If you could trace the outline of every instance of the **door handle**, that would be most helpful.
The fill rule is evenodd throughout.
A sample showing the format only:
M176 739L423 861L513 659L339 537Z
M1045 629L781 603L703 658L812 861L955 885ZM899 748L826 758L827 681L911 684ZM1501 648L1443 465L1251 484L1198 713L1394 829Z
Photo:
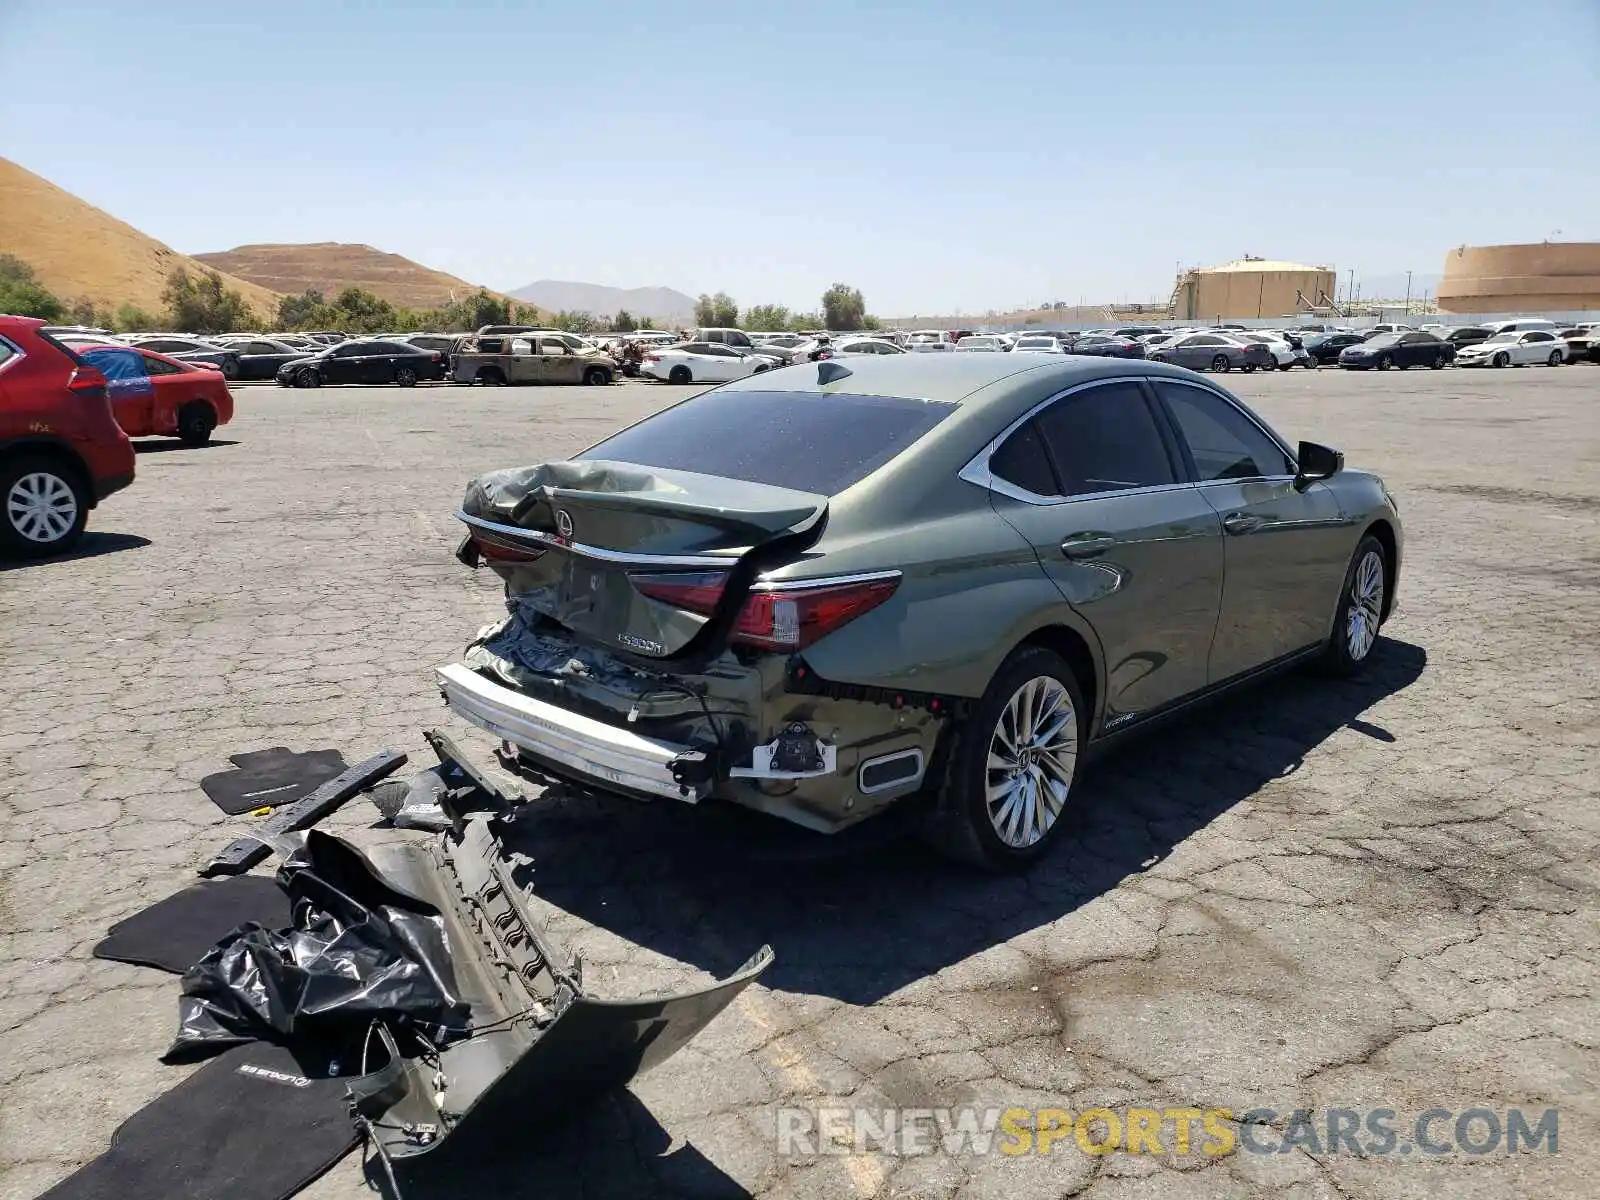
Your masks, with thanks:
M1082 533L1070 536L1062 542L1060 548L1063 555L1070 559L1090 558L1099 555L1116 544L1117 539L1108 534L1096 533Z
M1260 517L1238 512L1227 514L1223 520L1223 528L1227 533L1235 535L1247 534L1260 528L1263 522Z

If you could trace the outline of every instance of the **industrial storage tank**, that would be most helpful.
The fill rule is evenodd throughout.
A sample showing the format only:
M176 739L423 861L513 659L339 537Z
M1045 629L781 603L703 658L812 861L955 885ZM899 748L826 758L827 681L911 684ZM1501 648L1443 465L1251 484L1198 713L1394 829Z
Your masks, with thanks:
M1216 267L1192 269L1180 275L1173 293L1173 318L1183 321L1203 321L1286 316L1332 305L1337 273L1330 267L1248 257Z
M1437 295L1440 310L1461 313L1519 313L1600 311L1600 243L1545 243L1462 247L1448 253Z

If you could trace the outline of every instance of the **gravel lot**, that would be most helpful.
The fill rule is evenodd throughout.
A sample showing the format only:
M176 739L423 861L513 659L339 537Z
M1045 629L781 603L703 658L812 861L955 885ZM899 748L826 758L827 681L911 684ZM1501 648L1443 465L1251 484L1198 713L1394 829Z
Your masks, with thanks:
M577 1126L531 1137L472 1184L478 1195L1051 1196L1593 1197L1600 1095L1600 810L1596 788L1600 689L1600 369L1234 375L1228 382L1287 434L1329 442L1387 477L1408 528L1401 605L1367 679L1346 685L1295 674L1159 733L1099 765L1084 782L1087 830L1025 878L979 878L906 847L778 870L711 836L676 806L553 801L532 821L540 891L556 933L584 952L595 989L618 996L725 973L769 941L778 964L693 1045ZM103 1149L117 1123L183 1076L156 1061L175 1031L175 979L88 957L107 925L174 891L249 819L222 817L197 786L234 751L339 746L352 763L388 745L432 762L419 731L438 722L489 748L442 712L429 673L501 610L494 578L453 562L455 504L473 473L567 454L685 392L630 383L606 389L238 389L238 417L207 450L145 442L136 485L98 510L77 557L0 571L0 821L0 1197L30 1197ZM1230 1108L1560 1109L1559 1153L1361 1157L1347 1153L1082 1155L1069 1139L1048 1156L779 1157L774 1130L781 1104L879 1107L1169 1105ZM367 1195L354 1155L305 1193L318 1198ZM359 801L328 824L362 842L389 837Z

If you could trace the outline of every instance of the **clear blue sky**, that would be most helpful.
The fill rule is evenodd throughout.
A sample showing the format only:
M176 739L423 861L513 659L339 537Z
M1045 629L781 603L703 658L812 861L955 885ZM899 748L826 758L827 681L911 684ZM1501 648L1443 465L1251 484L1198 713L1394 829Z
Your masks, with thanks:
M732 293L738 300L810 307L836 278L859 285L876 313L976 311L1055 299L1146 299L1170 291L1174 268L1258 255L1356 268L1357 277L1440 272L1445 251L1459 243L1600 239L1600 0L1285 3L887 3L811 0L804 4L541 3L277 2L270 4L0 0L0 152L178 249L194 253L249 242L362 241L500 289L544 278Z

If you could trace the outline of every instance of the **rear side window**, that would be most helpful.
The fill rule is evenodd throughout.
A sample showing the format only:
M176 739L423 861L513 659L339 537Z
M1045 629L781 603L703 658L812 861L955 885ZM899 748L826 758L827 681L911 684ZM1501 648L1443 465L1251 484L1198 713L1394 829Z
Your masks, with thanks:
M953 411L953 406L919 399L805 392L715 390L693 397L599 443L577 457L583 459L620 461L646 466L703 473L826 495L843 491L907 449Z
M17 353L10 343L0 339L0 369L3 369L5 365L15 357Z
M1056 496L1059 490L1035 422L1030 421L1011 435L989 458L989 469L992 475L1037 496Z

